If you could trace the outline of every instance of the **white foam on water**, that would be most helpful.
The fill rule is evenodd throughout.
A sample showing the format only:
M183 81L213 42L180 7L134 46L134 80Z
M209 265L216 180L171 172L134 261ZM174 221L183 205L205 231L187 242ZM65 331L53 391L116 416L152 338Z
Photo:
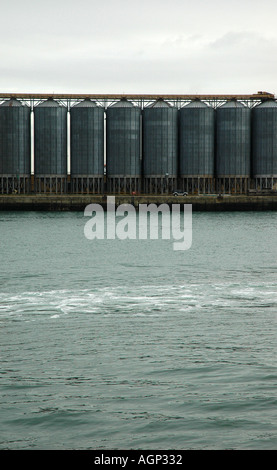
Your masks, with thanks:
M277 300L277 294L272 285L245 286L241 288L234 288L234 283L209 284L203 289L201 285L194 283L187 286L182 285L153 285L128 287L127 293L125 286L106 287L93 289L69 290L63 289L40 292L25 292L18 294L0 293L0 318L16 318L26 320L35 319L45 315L51 318L59 318L65 315L96 314L103 315L133 315L138 316L153 315L158 316L167 315L169 310L175 310L179 312L187 312L193 310L205 309L214 313L216 309L249 308L252 301L256 304L266 302L275 304Z

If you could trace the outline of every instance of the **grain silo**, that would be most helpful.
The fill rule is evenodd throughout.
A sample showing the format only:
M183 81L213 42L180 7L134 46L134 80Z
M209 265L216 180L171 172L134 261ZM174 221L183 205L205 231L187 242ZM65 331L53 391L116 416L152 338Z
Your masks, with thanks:
M66 192L67 186L67 110L65 106L61 105L52 99L47 100L34 107L34 162L35 184L36 192L45 192L62 193Z
M123 99L107 108L106 117L106 157L107 179L107 187L109 192L115 193L126 192L130 193L140 191L141 169L140 150L141 132L141 109L135 106L129 101Z
M71 192L76 193L102 193L104 180L104 108L97 105L87 98L71 108L70 113L70 127L71 183Z
M216 112L216 168L217 188L218 192L227 193L246 193L249 187L250 175L251 143L251 112L249 108L235 100L227 102L218 108Z
M215 137L215 112L212 107L199 100L194 100L179 110L179 142L180 140L179 153L180 185L183 191L190 193L197 193L197 194L214 192L214 169L215 147L214 143Z
M272 189L277 190L277 103L273 100L268 100L256 106L252 111L252 162L253 176L256 189L261 190Z
M166 193L171 192L176 188L178 168L178 112L177 108L170 105L161 98L143 110L143 168L144 188L145 192L154 194L159 193Z
M30 121L30 107L21 103L16 99L11 99L2 103L0 107L0 193L28 193L30 189L31 163L31 144Z

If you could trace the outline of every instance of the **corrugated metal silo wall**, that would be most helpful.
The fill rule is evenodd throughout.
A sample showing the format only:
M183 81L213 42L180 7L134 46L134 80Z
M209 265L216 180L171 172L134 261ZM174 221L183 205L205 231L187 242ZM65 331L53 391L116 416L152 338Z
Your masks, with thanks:
M99 107L82 107L76 106L71 109L70 113L71 119L70 119L71 162L71 175L99 175L104 176L104 109Z
M215 113L214 109L207 106L203 107L194 107L186 106L180 109L179 113L180 151L180 175L183 177L194 177L198 176L209 177L214 177L215 148L214 144L215 138Z
M21 175L30 175L31 169L31 147L30 124L30 108L24 105L18 106L12 106L7 105L3 106L0 106L0 174Z
M165 175L172 177L176 177L178 172L178 112L177 108L169 107L157 107L153 107L145 108L143 111L143 174L147 177L165 177Z
M140 150L140 136L141 132L140 127L140 120L141 112L140 108L132 107L110 107L107 109L106 130L106 137L107 141L106 154L107 176L124 177L141 175Z
M217 117L216 122L216 137L217 141L216 156L216 175L219 177L225 177L232 176L237 177L250 176L251 137L251 113L250 109L242 105L238 107L235 105L231 107L224 105L216 110Z
M63 106L41 106L41 105L34 108L34 159L35 175L67 175L67 109Z
M253 176L277 176L277 104L268 102L253 108L252 113L252 143L253 147L252 152L253 172Z

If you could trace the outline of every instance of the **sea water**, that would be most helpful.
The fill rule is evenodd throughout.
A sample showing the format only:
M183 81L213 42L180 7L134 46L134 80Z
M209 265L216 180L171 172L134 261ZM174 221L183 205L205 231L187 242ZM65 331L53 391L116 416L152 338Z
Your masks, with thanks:
M171 240L88 240L84 235L85 218L83 212L0 212L0 308L1 361L0 376L0 449L277 449L277 212L236 212L214 213L197 212L192 214L192 247L185 251L173 251Z

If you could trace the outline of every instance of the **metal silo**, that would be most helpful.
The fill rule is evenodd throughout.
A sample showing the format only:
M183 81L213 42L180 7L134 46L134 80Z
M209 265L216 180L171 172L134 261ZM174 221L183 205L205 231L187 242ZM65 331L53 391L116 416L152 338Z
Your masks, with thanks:
M46 101L41 103L34 108L34 156L35 186L37 192L66 192L67 178L67 110L65 106L59 104L51 98Z
M170 105L163 100L159 100L143 110L143 166L144 188L146 193L157 193L172 192L176 184L178 169L178 112L177 108Z
M252 143L253 147L252 151L253 177L255 181L256 189L273 189L277 190L277 104L273 99L268 101L264 102L252 109Z
M249 184L250 176L251 140L251 113L250 109L241 103L236 101L230 101L217 108L216 115L216 137L217 141L216 154L216 165L217 187L219 192L236 193L243 193L247 192Z
M181 181L182 189L190 193L209 193L214 192L214 168L215 148L214 144L215 136L215 112L213 108L204 103L199 100L195 100L190 103L179 110L179 138L180 142L179 151L180 158L179 163Z
M140 190L141 167L140 154L141 128L141 109L135 106L129 101L122 99L122 100L107 108L106 117L106 160L108 192L135 192Z
M27 193L30 189L31 163L31 144L30 121L30 106L24 105L15 99L11 99L1 104L0 109L0 193Z
M87 99L71 108L70 113L70 130L71 162L71 191L75 193L102 193L103 189L104 169L104 108L98 106L93 102Z

